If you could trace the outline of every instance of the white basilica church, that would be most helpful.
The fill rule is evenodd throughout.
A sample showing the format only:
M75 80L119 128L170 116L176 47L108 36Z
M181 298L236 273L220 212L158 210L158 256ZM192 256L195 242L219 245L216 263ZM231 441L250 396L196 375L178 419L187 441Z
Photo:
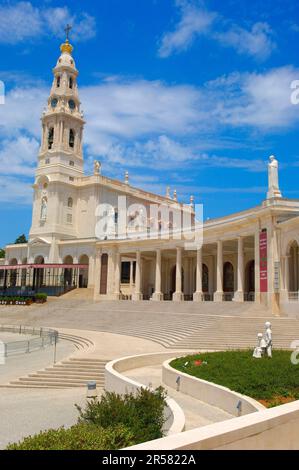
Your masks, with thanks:
M47 106L42 116L42 137L35 178L32 220L28 243L6 246L6 259L0 267L0 295L30 291L46 292L50 295L59 295L73 288L86 287L94 289L94 300L165 301L221 302L226 301L263 303L275 314L292 311L298 303L299 275L298 249L299 243L299 200L282 198L278 184L278 162L273 156L269 159L269 188L265 199L259 206L200 224L195 223L194 201L191 196L190 205L179 204L175 193L171 198L168 190L163 197L131 186L127 172L123 182L102 176L100 163L95 161L93 175L85 176L83 169L83 130L85 122L81 111L77 81L78 73L72 54L73 48L67 39L61 46L61 54L53 71L54 77ZM190 217L189 229L201 243L187 244L183 230L178 230L179 222ZM164 219L162 212L169 217Z

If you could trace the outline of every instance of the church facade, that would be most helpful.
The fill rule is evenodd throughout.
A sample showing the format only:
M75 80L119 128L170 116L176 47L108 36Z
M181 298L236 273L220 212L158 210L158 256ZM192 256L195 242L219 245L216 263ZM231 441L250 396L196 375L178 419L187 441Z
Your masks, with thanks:
M77 81L78 73L72 54L72 45L67 40L61 46L61 54L53 71L54 78L47 104L42 116L42 134L34 185L32 220L28 244L6 245L6 260L0 267L0 292L39 290L57 295L75 287L93 288L95 300L168 301L219 302L229 301L264 303L274 314L295 309L299 298L299 268L298 257L299 235L299 200L282 198L278 182L278 164L275 157L270 157L268 191L260 205L251 209L202 223L197 217L193 197L188 205L178 202L176 193L160 196L131 186L127 171L122 182L101 175L101 163L95 160L93 175L85 176L83 169L83 132L85 121L81 111Z

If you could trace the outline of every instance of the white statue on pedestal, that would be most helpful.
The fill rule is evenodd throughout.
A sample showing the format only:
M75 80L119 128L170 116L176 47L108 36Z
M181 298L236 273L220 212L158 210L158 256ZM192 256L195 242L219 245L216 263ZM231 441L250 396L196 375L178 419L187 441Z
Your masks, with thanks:
M101 163L99 161L95 160L94 163L94 175L100 175L101 171Z
M266 343L266 350L268 357L272 358L272 336L271 323L269 322L265 322L265 328L264 339Z
M270 162L268 164L268 186L267 199L268 199L275 197L282 197L279 187L278 176L278 162L275 156L271 155L269 158Z
M260 358L266 355L266 353L268 357L272 358L272 336L271 323L269 322L265 322L265 332L264 334L260 333L258 333L257 338L257 346L254 348L253 355L254 358Z
M263 339L263 335L262 333L258 333L257 336L257 346L254 348L253 355L254 358L261 358L263 354L263 346L264 348Z

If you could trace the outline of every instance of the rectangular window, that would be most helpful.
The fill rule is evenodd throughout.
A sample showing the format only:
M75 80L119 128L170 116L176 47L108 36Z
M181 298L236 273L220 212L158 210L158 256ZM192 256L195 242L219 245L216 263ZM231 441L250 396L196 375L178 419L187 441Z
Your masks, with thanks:
M72 224L72 214L67 214L67 222L68 224Z
M121 267L121 283L126 283L126 284L130 283L130 262L122 262Z
M70 175L69 180L70 181L74 181L74 177L71 177Z
M74 161L69 161L69 165L73 167L74 165Z
M50 159L48 157L45 161L45 164L49 164L50 163Z

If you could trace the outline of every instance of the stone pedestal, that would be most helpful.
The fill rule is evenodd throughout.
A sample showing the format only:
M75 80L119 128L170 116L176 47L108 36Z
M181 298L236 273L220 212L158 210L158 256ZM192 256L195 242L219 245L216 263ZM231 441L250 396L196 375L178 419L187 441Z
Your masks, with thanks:
M193 301L196 302L202 302L203 300L203 293L201 292L194 292L193 297Z
M134 301L138 301L143 300L143 296L142 293L133 293L132 296L132 300Z
M244 302L244 292L242 291L236 291L234 294L233 301L238 302Z
M152 300L155 301L163 301L164 299L163 293L159 292L154 292L152 295Z
M213 302L222 302L223 300L223 292L221 291L216 291L214 294L213 300L215 301Z
M176 302L179 302L184 300L184 296L182 292L175 292L174 294L173 292L173 296L172 300Z

